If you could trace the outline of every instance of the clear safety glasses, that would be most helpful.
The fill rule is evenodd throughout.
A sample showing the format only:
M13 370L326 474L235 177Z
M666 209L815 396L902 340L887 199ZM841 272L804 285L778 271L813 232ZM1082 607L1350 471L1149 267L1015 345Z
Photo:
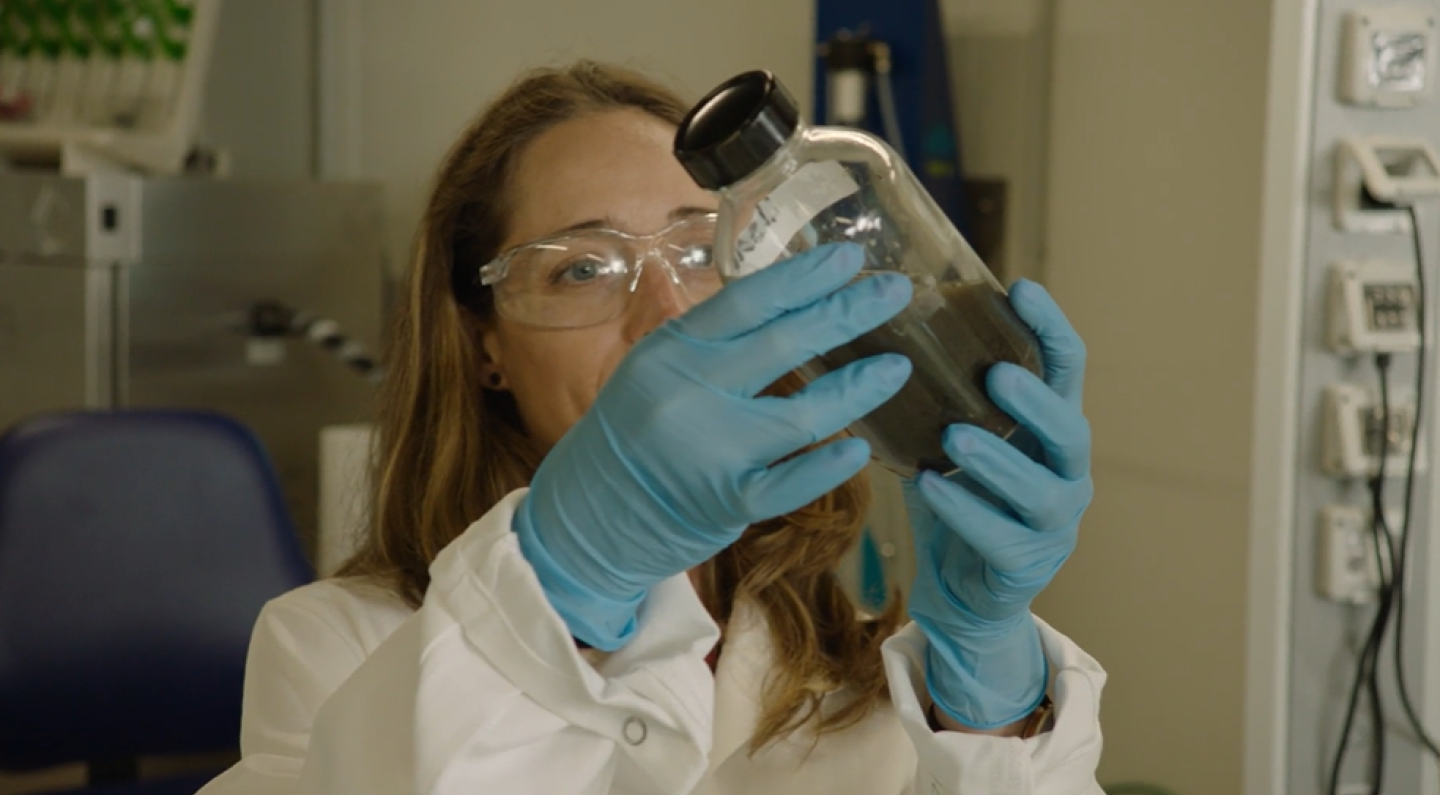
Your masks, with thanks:
M579 328L603 323L620 315L639 286L645 262L660 262L669 281L693 306L719 291L722 284L712 256L716 230L716 215L706 214L685 218L651 235L638 236L607 229L589 230L567 233L524 244L506 252L479 269L480 284L494 288L497 312L514 322L549 328Z

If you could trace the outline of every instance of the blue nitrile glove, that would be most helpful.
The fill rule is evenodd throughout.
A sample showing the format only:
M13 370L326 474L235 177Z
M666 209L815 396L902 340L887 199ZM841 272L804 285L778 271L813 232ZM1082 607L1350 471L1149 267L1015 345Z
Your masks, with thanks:
M521 547L550 601L576 638L604 651L620 648L635 630L636 611L650 586L705 562L739 538L750 524L789 513L824 495L858 473L869 459L865 441L845 438L780 464L775 462L837 433L893 396L910 375L909 360L897 355L874 357L830 373L792 397L756 396L766 387L809 360L882 324L906 306L912 293L908 279L891 273L851 283L864 261L859 248L848 246L819 248L729 285L714 297L645 337L633 348L601 390L591 408L545 457L513 522Z
M1031 601L1045 588L1075 548L1080 520L1094 493L1090 473L1090 427L1080 408L1086 348L1049 294L1037 284L1020 281L1010 292L1011 305L1040 338L1044 360L1044 382L1022 367L1002 363L991 369L986 380L992 400L1022 425L1008 442L974 426L955 425L946 430L943 447L962 472L948 479L929 471L904 486L915 537L918 569L909 611L930 642L926 661L928 689L938 708L964 725L983 730L1009 725L1029 715L1044 698L1049 672L1030 609Z

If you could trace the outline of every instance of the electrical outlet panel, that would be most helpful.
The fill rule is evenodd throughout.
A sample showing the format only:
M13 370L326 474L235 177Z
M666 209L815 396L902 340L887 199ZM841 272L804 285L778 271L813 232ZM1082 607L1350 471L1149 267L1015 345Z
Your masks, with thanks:
M1322 597L1331 601L1350 604L1363 604L1375 601L1381 582L1381 569L1369 513L1351 506L1331 505L1321 509L1318 554L1317 588Z
M1282 570L1295 574L1281 594L1256 591L1254 604L1288 628L1280 642L1256 653L1282 662L1267 683L1284 682L1289 690L1278 703L1267 756L1286 792L1372 795L1370 755L1380 734L1360 710L1335 774L1336 756L1357 661L1409 518L1407 587L1413 600L1404 618L1410 674L1418 693L1421 672L1440 672L1440 612L1431 596L1440 575L1440 483L1427 461L1440 453L1434 423L1440 422L1433 286L1440 282L1440 176L1440 0L1321 0L1290 5L1274 54L1300 76L1273 91L1267 117L1284 119L1293 133L1266 153L1295 167L1287 176L1291 194L1271 198L1293 214L1280 225L1299 242L1284 305L1265 303L1264 315L1290 336L1272 341L1264 377L1285 389L1259 430L1279 464L1259 471L1256 489L1269 496ZM1386 752L1386 791L1421 792L1435 769L1418 743L1392 742ZM1395 706L1391 645L1396 635L1393 624L1386 638L1385 705Z
M1380 448L1384 446L1386 453L1385 467L1387 478L1403 478L1407 471L1415 411L1413 396L1391 389L1391 406L1388 436L1382 433L1384 423L1375 391L1351 384L1334 384L1326 389L1324 400L1324 425L1322 451L1322 467L1328 474L1343 478L1368 478L1378 474ZM1424 471L1427 464L1424 446L1417 453L1415 465L1417 474Z
M1410 232L1410 217L1403 207L1440 196L1440 156L1428 140L1422 137L1387 134L1374 134L1363 136L1345 136L1339 139L1334 150L1335 175L1332 198L1335 225L1342 231L1378 234L1406 233Z
M1389 261L1367 261L1363 262L1338 262L1332 265L1330 278L1327 341L1333 351L1341 355L1378 352L1413 352L1420 346L1420 333L1417 309L1419 291L1414 266L1408 263Z

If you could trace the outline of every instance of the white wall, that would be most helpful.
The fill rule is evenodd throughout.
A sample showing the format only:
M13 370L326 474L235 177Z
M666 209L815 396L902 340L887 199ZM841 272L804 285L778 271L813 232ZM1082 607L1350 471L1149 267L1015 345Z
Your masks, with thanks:
M1086 407L1094 428L1097 495L1077 553L1036 609L1099 659L1111 673L1103 709L1106 743L1100 781L1151 781L1185 794L1241 790L1247 649L1245 632L1255 316L1271 3L1232 0L943 0L965 163L970 176L999 177L1010 183L1006 275L1042 279L1055 294L1091 348Z
M269 179L306 178L313 175L314 132L314 0L223 0L199 132L203 143L224 148L230 154L233 177Z
M808 104L812 69L813 7L810 0L611 0L585 3L572 0L531 0L527 2L476 2L472 0L433 0L423 3L398 3L393 0L320 0L325 42L321 80L323 176L379 179L387 188L389 245L395 270L401 269L430 179L442 155L467 122L523 69L563 63L579 57L613 60L645 70L695 98L730 75L751 68L771 68Z
M1248 545L1256 317L1271 3L1252 0L1065 0L1058 4L1051 130L1046 281L1090 346L1086 404L1093 428L1096 499L1083 527L1080 549L1036 608L1105 664L1111 675L1103 710L1107 741L1102 780L1155 780L1183 793L1240 792L1244 733Z

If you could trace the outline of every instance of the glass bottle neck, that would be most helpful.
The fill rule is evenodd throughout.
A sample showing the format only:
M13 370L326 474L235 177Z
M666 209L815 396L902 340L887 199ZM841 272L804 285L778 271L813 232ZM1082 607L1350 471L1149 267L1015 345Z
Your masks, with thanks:
M768 191L795 173L804 162L802 151L815 131L801 120L784 144L761 165L744 178L716 192L723 198L741 197L757 192Z

